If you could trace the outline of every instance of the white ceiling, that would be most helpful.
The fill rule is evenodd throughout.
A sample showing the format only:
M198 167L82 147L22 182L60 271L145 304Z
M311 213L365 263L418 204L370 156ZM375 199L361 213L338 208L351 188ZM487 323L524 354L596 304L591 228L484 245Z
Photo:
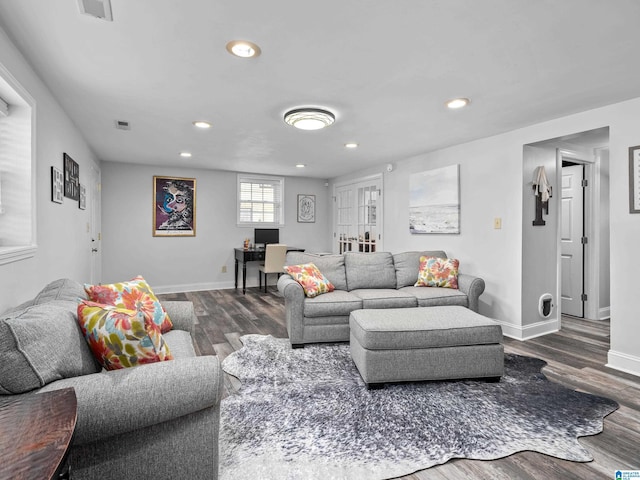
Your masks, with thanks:
M376 165L640 96L640 0L326 0L315 2L296 0L112 0L113 23L80 14L76 0L0 0L0 24L53 92L101 160L329 178ZM323 131L298 131L282 122L284 111L302 105L324 106L336 112L337 122ZM261 47L262 55L252 60L233 57L224 49L227 42L237 39L251 40ZM469 107L455 112L444 108L445 100L461 96L472 99ZM194 129L192 120L209 120L214 127L206 131ZM115 120L129 121L131 131L115 130ZM357 150L346 150L343 145L353 140L361 145ZM184 149L194 154L189 160L177 156ZM295 169L295 163L308 164L306 169Z

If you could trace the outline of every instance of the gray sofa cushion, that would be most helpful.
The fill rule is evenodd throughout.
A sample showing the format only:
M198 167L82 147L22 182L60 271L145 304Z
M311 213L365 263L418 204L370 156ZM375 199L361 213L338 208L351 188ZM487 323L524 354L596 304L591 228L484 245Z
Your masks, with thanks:
M0 316L0 393L5 394L21 393L41 387L56 380L99 372L100 368L81 332L76 319L77 301L56 300L37 305L32 305L20 311L13 311Z
M416 297L408 293L392 289L358 289L356 290L352 290L350 293L362 299L363 308L408 308L417 306L417 301Z
M344 257L348 290L379 288L396 289L396 276L392 254L388 252L365 253L355 252L345 252Z
M335 290L335 291L319 295L312 298L306 298L304 304L304 317L310 317L347 316L354 310L362 308L362 300L349 292L342 290Z
M400 291L413 296L417 299L418 305L420 307L442 306L453 305L468 307L468 296L464 293L457 289L444 288L438 287L402 287Z
M445 251L411 251L409 252L404 252L392 255L396 274L397 284L397 288L401 288L407 286L412 286L417 282L419 271L419 260L421 256L432 256L442 258L447 258Z
M334 286L338 290L347 290L347 284L345 272L345 261L343 255L333 254L317 254L301 252L287 252L285 265L297 265L309 263L313 263L320 271Z

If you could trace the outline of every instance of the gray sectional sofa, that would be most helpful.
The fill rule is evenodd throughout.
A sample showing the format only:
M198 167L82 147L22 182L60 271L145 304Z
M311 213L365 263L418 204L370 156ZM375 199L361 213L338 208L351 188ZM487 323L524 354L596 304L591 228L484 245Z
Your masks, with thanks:
M223 392L223 376L216 356L196 356L192 340L195 317L192 302L162 302L171 319L174 328L163 335L175 359L110 372L103 370L94 358L77 322L78 298L86 298L82 285L69 279L61 279L49 284L33 299L0 315L0 395L31 395L73 386L77 399L77 422L69 454L71 473L73 480L112 479L216 479L218 475L218 446L219 406Z
M484 279L460 273L458 277L458 289L430 287L415 287L419 272L419 260L422 255L446 258L445 251L412 251L394 254L387 252L366 253L348 252L341 254L317 254L301 252L288 252L285 265L314 263L325 277L335 286L335 291L310 298L306 297L300 284L287 274L281 275L277 285L285 300L287 330L292 346L300 347L308 343L350 341L349 316L352 311L367 308L404 308L454 305L466 307L477 312L479 299L485 288Z

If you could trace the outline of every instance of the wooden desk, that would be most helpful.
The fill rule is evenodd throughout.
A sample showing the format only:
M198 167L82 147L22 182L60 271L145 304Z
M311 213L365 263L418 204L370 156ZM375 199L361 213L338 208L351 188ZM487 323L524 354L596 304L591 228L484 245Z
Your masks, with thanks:
M235 260L235 287L237 290L238 286L239 264L242 263L242 291L244 295L246 292L246 264L249 262L264 261L265 257L265 249L252 249L234 248ZM287 247L287 252L296 251L304 252L304 249L295 247Z
M56 391L0 397L0 480L61 479L69 479L69 471L67 461L67 455L77 419L77 402L73 387Z

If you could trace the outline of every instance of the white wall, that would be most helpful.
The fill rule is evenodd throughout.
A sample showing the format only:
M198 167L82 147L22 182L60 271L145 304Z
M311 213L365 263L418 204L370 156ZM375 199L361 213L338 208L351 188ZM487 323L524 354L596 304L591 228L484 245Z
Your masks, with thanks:
M74 125L47 88L31 68L3 31L0 28L0 63L29 94L36 102L35 154L36 158L35 184L36 198L37 251L35 257L0 266L0 312L32 297L48 282L61 277L69 277L81 282L90 281L90 240L86 225L90 220L90 210L79 210L77 203L65 198L63 204L56 204L51 201L51 189L50 166L63 167L63 152L69 153L80 166L80 182L85 184L90 164L98 165L98 161Z
M197 169L156 167L103 161L102 167L103 235L102 239L103 261L103 282L123 281L141 273L157 292L190 291L208 289L232 288L234 283L234 247L240 247L247 236L253 243L253 227L236 227L236 173ZM280 229L280 242L304 248L308 251L326 251L329 243L330 218L328 212L328 190L324 180L294 177L285 177L285 226ZM153 188L152 180L154 175L196 178L196 237L152 237ZM297 194L316 194L316 223L297 223ZM257 264L248 264L247 286L258 285ZM227 273L222 273L222 266L227 267ZM270 283L275 282L275 276L270 276Z
M384 219L385 250L393 252L424 249L444 249L448 254L461 260L461 271L482 276L486 282L486 289L480 300L480 312L498 320L515 336L526 336L522 310L523 262L522 222L532 222L531 213L523 219L523 188L530 188L523 184L523 145L609 126L610 166L611 330L610 366L640 375L640 332L638 290L639 285L640 249L634 248L640 238L640 215L629 214L628 147L640 144L640 98L553 120L503 134L405 159L390 159L396 168L388 174L382 166L353 174L349 178L380 172L384 173ZM461 235L411 235L408 228L409 174L456 163L460 164L461 208ZM492 223L495 217L502 217L502 229L495 230ZM345 181L347 177L332 178L332 183Z

